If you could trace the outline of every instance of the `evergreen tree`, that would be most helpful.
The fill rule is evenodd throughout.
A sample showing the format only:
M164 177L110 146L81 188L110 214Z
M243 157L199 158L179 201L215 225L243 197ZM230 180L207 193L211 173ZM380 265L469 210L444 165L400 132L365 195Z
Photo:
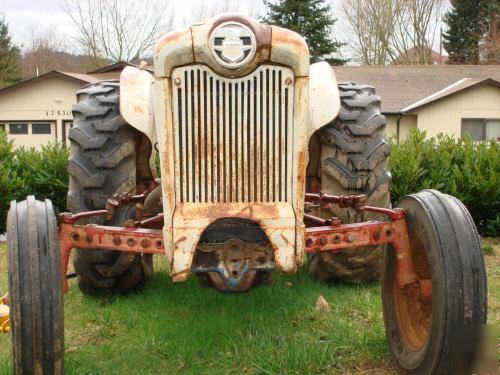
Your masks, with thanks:
M445 15L444 20L448 26L448 31L443 35L444 41L444 46L449 55L449 64L478 64L480 57L480 43L483 39L488 29L492 10L497 0L451 0L452 9Z
M0 14L0 88L16 82L21 79L20 72L20 50L12 43L7 24L6 24L4 16Z
M304 37L309 47L311 62L326 61L333 65L343 65L348 61L343 59L331 56L333 53L338 52L340 47L345 45L337 41L332 38L331 31L336 20L332 15L331 7L327 4L325 0L280 0L276 1L264 0L267 10L267 15L261 20L265 23L282 27L292 30Z

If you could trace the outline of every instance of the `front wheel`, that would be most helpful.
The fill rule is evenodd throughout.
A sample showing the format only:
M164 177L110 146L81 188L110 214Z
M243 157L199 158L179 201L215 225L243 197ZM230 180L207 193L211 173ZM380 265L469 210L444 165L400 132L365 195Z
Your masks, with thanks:
M43 202L37 201L30 195L25 201L11 203L7 221L8 254L9 262L9 298L13 364L13 374L63 374L64 346L64 318L59 256L59 248L56 221L51 202L47 200Z
M416 194L404 197L396 206L407 210L406 220L414 268L420 280L430 280L432 285L432 298L425 298L398 287L395 276L396 272L396 257L392 247L386 251L382 281L382 298L386 333L393 361L399 372L410 374L466 374L473 361L481 326L486 323L486 301L487 297L485 267L478 234L470 215L462 203L455 198L433 190L425 190Z

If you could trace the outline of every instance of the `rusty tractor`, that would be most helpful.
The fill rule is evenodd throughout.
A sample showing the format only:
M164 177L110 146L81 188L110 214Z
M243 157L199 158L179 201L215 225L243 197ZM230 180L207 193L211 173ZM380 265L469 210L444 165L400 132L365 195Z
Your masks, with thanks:
M430 189L403 198L391 209L389 195L388 146L384 136L385 121L373 87L356 83L337 83L333 69L325 62L310 64L307 44L298 34L282 28L264 25L239 14L223 14L205 23L169 33L155 44L153 75L144 66L124 68L120 78L87 85L77 93L78 103L73 107L74 127L70 130L71 156L68 166L69 178L68 211L55 217L51 202L28 197L24 202L12 202L8 218L10 332L13 346L13 369L16 374L64 372L63 294L68 290L67 275L71 251L78 284L83 293L115 292L124 294L142 285L153 271L153 254L166 256L173 282L183 282L193 273L202 284L226 292L243 292L258 284L270 283L273 270L291 274L307 262L311 275L324 282L366 282L382 278L382 300L387 339L397 372L416 374L466 374L480 326L486 322L486 277L479 237L469 213L458 199ZM160 175L155 172L155 155L159 155ZM460 332L468 332L464 341Z

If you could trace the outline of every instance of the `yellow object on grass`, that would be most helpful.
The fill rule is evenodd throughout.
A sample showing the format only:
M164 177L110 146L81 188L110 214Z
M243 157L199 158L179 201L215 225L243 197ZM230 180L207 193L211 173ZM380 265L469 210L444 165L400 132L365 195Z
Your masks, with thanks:
M10 311L9 307L6 303L6 297L1 297L0 300L0 333L9 333L10 329Z

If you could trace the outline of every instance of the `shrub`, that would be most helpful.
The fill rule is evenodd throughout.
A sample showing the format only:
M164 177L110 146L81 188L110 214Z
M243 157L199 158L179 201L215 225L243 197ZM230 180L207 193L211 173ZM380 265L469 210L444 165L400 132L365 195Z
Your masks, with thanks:
M60 143L56 142L43 147L39 152L32 148L27 149L22 147L16 150L15 155L16 164L15 162L16 174L23 180L23 185L18 191L16 195L18 200L21 200L28 195L33 195L39 199L50 199L55 207L56 211L64 211L66 208L66 198L68 187L68 177L66 169L69 153L67 147Z
M424 132L413 131L410 135L399 143L392 141L391 158L391 171L392 177L391 198L395 202L405 195L424 189L432 188L455 196L462 201L471 213L480 232L484 235L496 236L500 235L500 144L494 141L488 142L475 142L468 138L456 140L443 134L426 140Z
M38 151L32 148L23 148L13 149L13 143L9 140L4 132L0 132L0 233L4 232L7 211L11 200L24 200L27 195L34 195L39 199L49 199L53 202L56 213L66 210L66 197L68 186L68 179L66 168L69 155L69 149L61 143L51 143Z
M5 132L0 131L0 234L4 233L5 229L4 227L6 220L6 215L9 207L10 201L16 199L16 192L22 185L22 180L18 177L14 168L14 161L13 142L8 140Z

